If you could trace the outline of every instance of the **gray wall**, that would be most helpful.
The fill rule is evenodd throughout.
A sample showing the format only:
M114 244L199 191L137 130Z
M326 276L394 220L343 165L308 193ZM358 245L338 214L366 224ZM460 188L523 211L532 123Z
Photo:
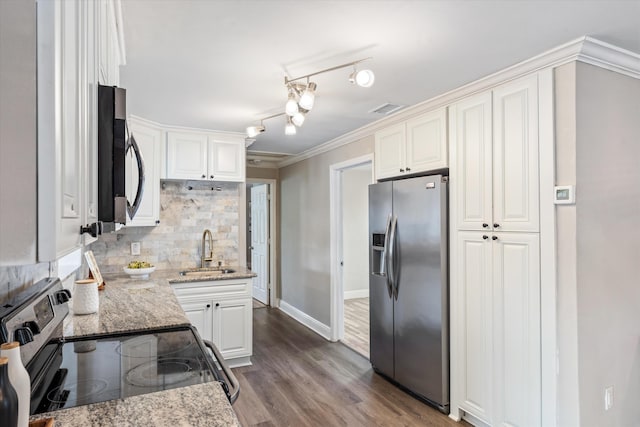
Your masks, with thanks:
M557 257L557 337L559 361L558 382L558 426L579 426L578 348L577 309L577 281L576 274L577 268L576 205L571 205L556 205ZM576 184L576 62L562 66L555 70L556 167L556 185Z
M37 185L36 86L36 8L34 0L2 0L0 4L0 266L34 263L36 259L37 205Z
M212 184L207 182L177 181L163 181L160 193L160 225L153 227L138 227L124 228L118 232L103 235L88 248L93 251L102 272L121 272L123 267L130 261L136 259L149 261L159 269L191 268L200 266L201 248L201 240L204 229L210 229L214 238L213 253L214 261L222 260L224 265L237 265L241 262L239 245L240 239L239 221L241 197L241 190L245 184L227 183L213 183L222 191L211 191ZM141 256L130 256L130 242L141 242Z
M375 137L371 136L280 169L279 175L280 183L280 284L281 299L326 325L330 324L330 210L329 171L330 165L373 152Z
M577 239L577 284L580 416L581 425L588 426L614 425L619 426L639 425L640 419L640 141L640 80L635 79L579 62L577 66L576 160L577 192L576 217ZM614 385L614 407L605 413L603 401L604 388Z

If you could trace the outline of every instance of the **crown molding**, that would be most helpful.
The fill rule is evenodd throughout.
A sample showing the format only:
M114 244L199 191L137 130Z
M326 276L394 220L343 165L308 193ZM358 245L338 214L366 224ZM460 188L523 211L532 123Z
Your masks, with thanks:
M492 88L498 85L545 68L556 67L574 61L580 61L616 72L640 79L640 54L618 47L588 36L583 36L533 57L475 81L402 110L385 118L380 119L348 133L279 162L277 166L281 168L304 160L367 137L378 131L416 116L448 105L460 99Z
M245 133L239 132L222 131L218 130L206 129L164 124L134 115L130 114L128 120L140 123L145 125L157 127L164 131L173 131L197 133L212 135L221 135L238 138L245 139L246 137Z

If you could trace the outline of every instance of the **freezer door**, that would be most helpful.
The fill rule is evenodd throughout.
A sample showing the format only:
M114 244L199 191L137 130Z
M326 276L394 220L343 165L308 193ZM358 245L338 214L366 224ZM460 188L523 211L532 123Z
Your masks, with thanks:
M448 307L447 212L447 186L440 175L395 181L393 195L393 207L397 222L395 241L395 262L397 263L394 316L395 344L395 381L440 406L442 410L448 411L449 395Z
M373 184L369 186L369 244L370 252L369 256L370 312L370 360L375 370L392 378L394 371L393 346L393 304L387 281L386 268L381 276L380 260L381 252L373 246L380 246L380 235L384 234L386 238L389 217L392 212L392 182ZM378 237L374 245L374 234ZM383 239L384 243L389 239Z

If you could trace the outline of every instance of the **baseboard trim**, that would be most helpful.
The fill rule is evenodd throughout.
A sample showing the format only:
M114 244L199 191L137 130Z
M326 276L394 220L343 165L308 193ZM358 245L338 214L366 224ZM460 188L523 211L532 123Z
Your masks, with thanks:
M330 327L321 322L298 309L285 301L281 300L279 302L279 309L292 318L313 331L324 338L330 341L331 332Z
M346 300L350 299L363 298L368 298L369 296L369 290L368 288L366 289L354 290L344 291L344 299Z

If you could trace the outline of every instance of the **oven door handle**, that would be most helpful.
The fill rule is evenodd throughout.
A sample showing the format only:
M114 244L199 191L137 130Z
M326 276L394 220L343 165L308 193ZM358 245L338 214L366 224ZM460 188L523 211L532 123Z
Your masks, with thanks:
M233 404L236 400L239 394L240 390L240 386L238 381L226 362L215 345L211 341L203 340L204 344L212 351L215 358L220 365L224 374L230 383L229 398L230 403Z

